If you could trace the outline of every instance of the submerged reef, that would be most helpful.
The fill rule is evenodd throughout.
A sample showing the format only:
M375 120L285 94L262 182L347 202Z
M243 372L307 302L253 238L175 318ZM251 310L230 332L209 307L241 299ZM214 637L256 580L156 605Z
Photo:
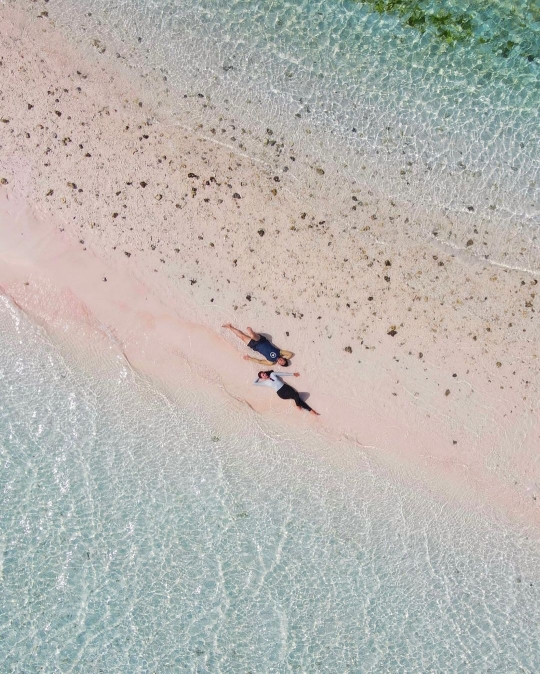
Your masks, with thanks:
M468 3L462 8L443 1L432 2L413 0L354 0L368 6L380 14L397 15L403 25L414 29L423 34L428 32L436 38L451 46L461 43L467 43L488 46L490 52L499 57L508 58L512 55L524 59L530 63L538 62L540 58L540 10L534 0L526 0L521 3L493 2L486 0Z

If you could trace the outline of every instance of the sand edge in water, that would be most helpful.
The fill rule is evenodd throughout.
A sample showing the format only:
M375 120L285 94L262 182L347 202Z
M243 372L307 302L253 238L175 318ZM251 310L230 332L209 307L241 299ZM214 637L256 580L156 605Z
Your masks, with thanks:
M382 463L420 476L435 488L494 505L530 523L538 524L538 360L533 331L537 279L521 271L495 268L439 245L410 238L407 207L375 196L375 186L345 184L331 168L304 181L276 172L276 164L255 161L227 145L216 143L204 129L187 130L159 118L141 90L118 72L103 53L86 54L69 45L45 17L33 20L12 7L0 9L4 87L2 124L0 286L26 312L52 326L81 325L110 332L134 366L175 386L186 363L195 365L203 379L261 412L353 443ZM303 375L293 383L310 394L309 403L322 414L320 421L299 413L267 391L250 386L258 368L240 359L247 349L219 327L229 321L243 329L249 325L270 335L279 346L296 352L292 367Z

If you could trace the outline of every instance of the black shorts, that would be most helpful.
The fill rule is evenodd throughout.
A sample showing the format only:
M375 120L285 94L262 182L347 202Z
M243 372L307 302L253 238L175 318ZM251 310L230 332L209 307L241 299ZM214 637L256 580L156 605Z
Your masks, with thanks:
M259 351L257 347L269 341L268 340L267 338L263 336L259 336L261 337L257 340L252 339L248 342L247 346L251 349L255 351Z

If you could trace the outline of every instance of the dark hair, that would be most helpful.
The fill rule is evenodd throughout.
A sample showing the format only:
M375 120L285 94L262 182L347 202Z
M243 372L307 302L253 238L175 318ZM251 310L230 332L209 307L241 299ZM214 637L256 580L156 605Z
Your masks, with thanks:
M262 374L266 374L270 376L275 371L271 370L268 370L270 371L259 371L258 374L258 378L262 378L261 377Z
M285 363L279 365L282 367L288 367L290 364L289 360L281 356L279 358L283 360L284 362Z

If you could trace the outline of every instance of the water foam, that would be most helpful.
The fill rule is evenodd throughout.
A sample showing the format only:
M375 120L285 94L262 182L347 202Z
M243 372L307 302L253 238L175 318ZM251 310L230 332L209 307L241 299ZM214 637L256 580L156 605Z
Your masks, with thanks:
M198 120L210 129L225 112L253 134L243 136L241 145L253 156L261 155L265 129L272 127L274 138L282 137L285 146L307 151L315 162L323 164L335 159L349 179L378 186L382 193L460 218L463 231L482 221L501 231L501 242L496 235L489 256L499 263L538 268L538 230L540 95L538 62L527 51L537 23L521 24L518 8L498 4L496 8L466 6L474 28L470 39L450 43L433 30L416 31L398 15L374 13L368 5L346 2L257 3L245 2L180 3L129 1L115 5L99 0L74 8L68 0L62 0L62 20L89 38L99 37L98 47L110 44L126 62L146 73L151 69L169 88L169 111L182 122L193 116L193 101L202 96L192 125ZM525 237L527 252L511 250L511 236ZM508 53L497 41L512 30L513 46Z
M1 346L0 355L0 513L2 537L2 592L0 596L0 661L5 671L149 671L317 671L334 672L429 671L538 671L540 552L538 540L484 513L469 512L412 490L397 475L390 479L365 457L359 457L355 471L333 467L321 459L325 449L316 438L281 432L234 402L216 410L214 401L188 388L174 402L112 354L97 371L80 368L6 298L0 305Z

